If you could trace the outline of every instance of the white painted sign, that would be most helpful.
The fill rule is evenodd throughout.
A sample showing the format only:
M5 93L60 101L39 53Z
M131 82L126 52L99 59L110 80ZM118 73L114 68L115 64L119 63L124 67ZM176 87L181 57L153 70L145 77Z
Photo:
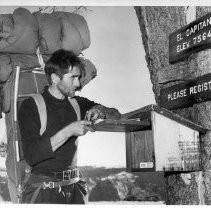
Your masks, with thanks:
M153 168L154 164L153 162L141 162L140 164L140 168Z
M156 171L178 171L199 170L200 153L199 144L199 132L166 117L158 113L153 111L151 112L152 116L153 126L154 140L155 160L155 165Z

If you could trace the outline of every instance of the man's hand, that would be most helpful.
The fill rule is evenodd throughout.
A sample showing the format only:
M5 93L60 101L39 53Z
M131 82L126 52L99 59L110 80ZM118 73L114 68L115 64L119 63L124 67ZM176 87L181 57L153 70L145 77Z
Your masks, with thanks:
M91 121L93 123L98 119L105 119L106 116L102 109L99 109L98 107L94 107L88 111L87 112L85 118L85 120Z
M68 125L64 128L55 134L54 136L50 137L51 144L53 152L54 151L55 151L69 139L69 137L74 136L81 136L85 135L88 131L94 132L94 130L89 126L92 125L92 122L84 120L80 121L76 121Z
M92 121L93 124L97 119L119 119L121 118L121 114L120 113L117 109L113 108L109 108L101 105L97 105L95 106L86 113L85 120Z
M72 123L69 126L68 124L68 129L70 133L71 136L81 136L85 135L88 131L94 132L94 130L90 127L92 124L92 122L90 121L84 120L80 120L82 121L76 121Z

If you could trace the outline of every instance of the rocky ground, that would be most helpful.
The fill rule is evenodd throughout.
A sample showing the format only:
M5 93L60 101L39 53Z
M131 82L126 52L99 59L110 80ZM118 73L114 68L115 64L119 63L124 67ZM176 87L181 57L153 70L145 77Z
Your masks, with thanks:
M100 168L86 167L81 169L84 173L84 178L85 176L88 185L89 193L89 202L110 201L152 201L156 202L165 200L165 187L163 178L162 174L150 173L144 174L136 173L138 174L130 173L126 172L125 169L117 168L112 169Z

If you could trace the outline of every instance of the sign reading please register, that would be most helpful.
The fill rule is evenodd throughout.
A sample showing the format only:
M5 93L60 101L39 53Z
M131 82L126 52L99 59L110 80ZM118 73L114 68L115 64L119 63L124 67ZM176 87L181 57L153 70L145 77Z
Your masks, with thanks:
M189 107L193 106L193 104L211 100L211 74L207 74L192 80L190 80L186 82L181 83L177 85L172 86L168 88L161 89L160 96L160 106L171 110L174 109Z

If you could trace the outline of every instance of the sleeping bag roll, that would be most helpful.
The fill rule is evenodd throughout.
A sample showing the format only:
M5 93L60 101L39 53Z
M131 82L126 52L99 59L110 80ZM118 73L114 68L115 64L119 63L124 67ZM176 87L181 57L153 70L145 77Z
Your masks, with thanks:
M82 57L80 58L83 64L82 72L80 80L81 85L81 89L82 88L87 84L93 79L97 76L97 70L94 64L88 59L82 58Z
M35 18L31 13L30 11L24 8L18 8L16 9L15 9L12 15L0 15L0 52L14 53L29 54L35 54L38 46L38 26L37 22Z
M55 17L50 14L46 13L41 13L40 11L38 12L33 13L38 23L39 29L39 47L41 54L51 54L62 47L62 42L61 38L62 34L62 25L60 21L57 17Z
M21 71L23 71L27 69L31 69L35 68L40 67L39 61L38 60L37 55L33 55L17 54L5 54L7 53L0 55L0 82L4 83L9 77L11 73L16 66L20 66Z
M0 58L0 82L5 82L9 77L13 69L12 68L11 60L10 56L5 55L1 55Z
M87 49L90 45L91 41L90 40L90 33L87 22L86 21L84 17L78 14L68 12L56 11L58 12L53 12L52 14L63 19L67 19L68 21L69 22L77 29L80 34L83 47L82 50Z
M53 12L52 15L53 16L59 19L62 27L62 32L61 36L62 46L63 49L71 51L78 55L82 52L83 48L83 44L82 39L80 33L76 27L72 24L68 16L63 12Z

